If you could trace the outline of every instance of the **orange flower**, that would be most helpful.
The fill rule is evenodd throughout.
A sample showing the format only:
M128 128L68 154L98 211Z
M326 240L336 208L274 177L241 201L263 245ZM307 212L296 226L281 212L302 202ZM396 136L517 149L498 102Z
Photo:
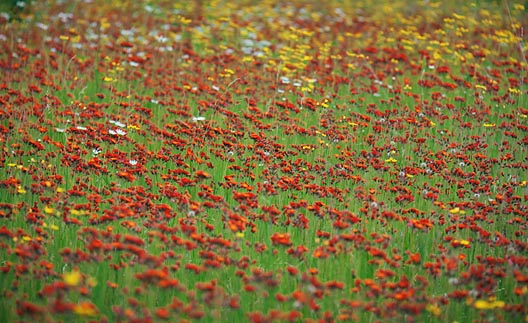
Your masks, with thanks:
M75 313L82 316L94 316L98 314L98 311L96 307L93 303L89 302L82 302L80 303L75 305L73 309L74 313Z
M286 233L275 233L271 236L272 244L275 245L283 245L288 246L292 245L292 242L290 240L290 234Z

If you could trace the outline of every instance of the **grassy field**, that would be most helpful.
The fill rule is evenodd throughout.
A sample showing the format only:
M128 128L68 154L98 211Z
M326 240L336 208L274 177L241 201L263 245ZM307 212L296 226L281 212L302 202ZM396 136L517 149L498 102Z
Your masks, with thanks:
M201 0L182 5L168 1L50 1L11 2L0 15L0 322L528 322L528 190L527 9L522 1L326 1L319 4L303 1L242 1L231 3Z

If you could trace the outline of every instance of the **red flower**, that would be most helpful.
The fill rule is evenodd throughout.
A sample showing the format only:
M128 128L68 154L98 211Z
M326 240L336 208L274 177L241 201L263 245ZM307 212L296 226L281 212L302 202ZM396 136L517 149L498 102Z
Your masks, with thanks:
M298 271L299 270L295 267L291 266L287 266L287 268L286 268L289 274L293 276L297 275Z
M126 179L131 182L135 180L135 176L125 171L119 171L117 174L118 176Z
M330 281L326 283L326 287L330 289L343 289L344 287L344 283L339 281Z
M33 317L45 313L45 309L42 307L29 302L23 301L19 301L18 303L17 301L17 306L16 310L18 315L20 316L29 315Z
M292 245L292 242L290 240L290 234L286 233L275 233L271 236L272 244L275 245L283 245L288 246Z
M170 313L166 308L162 307L161 308L157 308L155 311L155 315L160 318L165 320L169 318L170 314Z
M256 287L253 285L246 284L245 286L244 284L244 290L247 292L252 292L256 291Z
M409 258L406 262L406 264L419 264L421 261L421 257L420 253L411 253L407 251Z
M294 298L296 302L300 304L305 304L308 300L309 299L307 295L303 292L299 290L295 290L292 294L293 300Z
M142 273L135 274L135 277L140 280L144 282L150 283L151 282L157 282L164 279L168 277L168 272L166 268L160 270L153 269L149 269Z
M141 246L145 245L144 244L144 242L141 238L134 236L130 235L126 235L125 234L123 243L130 243L134 245Z
M289 297L286 295L280 293L276 293L278 294L275 294L275 299L280 302L285 302L289 300Z
M185 269L193 271L197 274L206 270L205 267L196 265L194 264L186 264Z

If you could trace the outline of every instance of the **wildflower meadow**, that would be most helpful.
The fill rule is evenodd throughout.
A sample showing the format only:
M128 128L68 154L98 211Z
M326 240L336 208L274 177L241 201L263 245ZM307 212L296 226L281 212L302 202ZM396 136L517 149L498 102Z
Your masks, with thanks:
M460 322L528 322L528 68L527 59L528 7L524 1L503 0L439 1L274 1L167 1L44 0L40 1L6 1L0 9L0 322Z

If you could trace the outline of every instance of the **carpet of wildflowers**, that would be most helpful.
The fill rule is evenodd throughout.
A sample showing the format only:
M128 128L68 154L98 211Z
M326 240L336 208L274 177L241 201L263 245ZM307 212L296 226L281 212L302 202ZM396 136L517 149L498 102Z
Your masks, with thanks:
M519 1L324 1L318 4L305 1L196 1L180 4L169 1L46 1L15 2L16 10L3 6L0 20L0 322L528 322L528 191L527 8Z

